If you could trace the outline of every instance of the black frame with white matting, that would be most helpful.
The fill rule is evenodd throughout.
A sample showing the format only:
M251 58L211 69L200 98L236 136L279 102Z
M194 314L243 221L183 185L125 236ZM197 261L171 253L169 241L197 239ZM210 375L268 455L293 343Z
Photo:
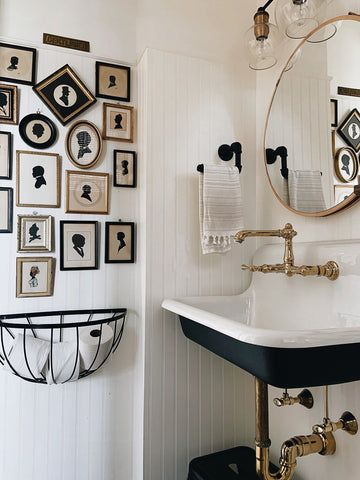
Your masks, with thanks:
M98 241L98 221L76 221L60 220L60 270L91 270L98 269L98 252L99 248Z
M113 155L113 186L118 187L136 188L137 173L136 156L136 151L114 150Z
M106 63L97 61L96 64L96 91L95 93L96 97L129 102L130 100L130 88L131 80L130 82L131 71L130 67L126 66Z
M35 48L9 44L0 42L0 79L14 83L29 85L34 85L35 83L36 60L37 52Z
M8 85L0 84L0 123L9 124L13 124L13 125L18 123L18 91L17 86L12 85Z
M30 146L37 149L44 149L48 148L54 144L57 138L57 129L55 123L49 118L39 113L34 113L23 117L19 124L19 132L22 140Z
M12 175L12 135L10 132L0 131L0 179L11 179Z
M357 152L360 150L360 114L356 108L354 108L339 127L337 130L338 133L345 142Z
M98 128L92 123L88 121L77 121L69 129L66 136L65 145L67 155L71 162L77 167L83 169L88 169L93 167L99 159L103 148L103 142L101 134Z
M105 263L135 263L135 226L134 222L105 222Z
M0 187L0 233L12 233L13 229L13 189L9 187Z
M34 90L50 109L57 117L63 125L65 125L97 101L96 99L67 63L55 72L43 80L33 87Z

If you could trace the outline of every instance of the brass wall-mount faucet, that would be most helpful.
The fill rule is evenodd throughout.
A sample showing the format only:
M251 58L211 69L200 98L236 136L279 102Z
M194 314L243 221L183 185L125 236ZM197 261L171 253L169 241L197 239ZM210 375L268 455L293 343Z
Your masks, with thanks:
M290 277L296 274L304 276L323 276L331 280L336 280L339 275L339 269L338 264L334 261L329 261L324 265L319 265L309 266L305 265L299 266L295 266L292 240L297 234L290 223L287 223L283 229L273 230L243 230L236 233L234 237L236 242L241 243L248 237L268 237L272 236L284 238L285 240L285 248L283 262L282 264L274 264L270 265L266 264L259 266L250 265L252 266L242 265L242 270L248 270L252 272L273 273L283 273Z

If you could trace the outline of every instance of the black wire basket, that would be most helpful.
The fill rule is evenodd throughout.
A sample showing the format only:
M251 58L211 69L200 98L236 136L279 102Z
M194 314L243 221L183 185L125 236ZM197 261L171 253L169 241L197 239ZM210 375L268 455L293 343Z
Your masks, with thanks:
M34 383L49 384L64 383L86 377L99 369L116 350L122 337L127 310L123 308L75 310L10 314L0 315L0 362L7 370L23 379ZM47 323L35 323L32 319L41 319Z

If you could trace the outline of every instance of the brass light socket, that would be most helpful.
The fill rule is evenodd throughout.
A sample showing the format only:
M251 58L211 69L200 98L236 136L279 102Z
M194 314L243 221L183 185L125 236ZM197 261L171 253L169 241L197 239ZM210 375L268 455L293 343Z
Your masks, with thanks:
M254 16L254 33L256 40L265 40L268 38L269 34L269 24L268 26L269 18L269 14L265 11L261 10L256 12Z

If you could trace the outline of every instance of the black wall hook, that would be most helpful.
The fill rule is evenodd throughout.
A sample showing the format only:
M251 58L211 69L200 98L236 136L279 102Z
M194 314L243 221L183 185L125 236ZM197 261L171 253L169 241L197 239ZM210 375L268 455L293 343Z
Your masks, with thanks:
M287 157L288 156L287 152L287 148L284 146L279 146L274 150L270 148L266 148L266 163L269 165L274 164L278 156L280 156L281 160L281 167L280 171L282 176L286 179L288 179Z
M235 153L235 165L239 170L239 174L242 169L241 161L242 147L239 142L235 142L230 145L225 144L221 145L218 149L218 154L221 160L228 161L232 159ZM197 171L204 173L204 165L200 163L197 167Z

